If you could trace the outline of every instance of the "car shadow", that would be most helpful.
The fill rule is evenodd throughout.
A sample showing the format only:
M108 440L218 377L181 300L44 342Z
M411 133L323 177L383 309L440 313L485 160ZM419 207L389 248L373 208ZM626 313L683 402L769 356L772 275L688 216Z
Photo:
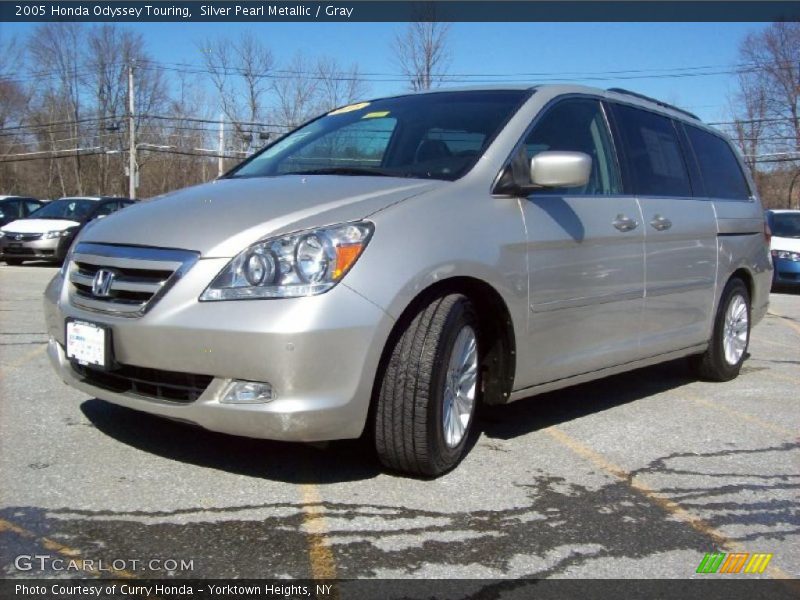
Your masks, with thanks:
M20 267L46 268L56 269L61 267L60 263L58 263L47 261L26 260Z
M292 483L331 483L372 479L383 472L369 439L345 440L315 445L244 438L211 432L198 427L165 419L122 407L92 398L80 404L83 414L99 431L131 447L172 460L242 475ZM502 407L486 407L482 410L469 443L474 446L481 434L488 438L509 439L531 433L561 423L623 405L654 394L676 388L694 381L683 359L522 400Z
M773 286L770 292L771 294L788 295L800 295L800 285L791 286L785 285L779 285L777 286Z
M366 452L363 440L345 440L321 444L292 443L239 437L209 431L197 426L173 421L112 404L99 399L91 399L82 403L80 407L84 415L98 430L120 442L143 451L169 459L236 474L292 483L328 483L370 479L379 475L382 470L373 452Z
M506 440L627 404L652 395L675 389L696 381L685 359L671 361L520 400L507 405L484 408L482 418L477 424L486 437Z

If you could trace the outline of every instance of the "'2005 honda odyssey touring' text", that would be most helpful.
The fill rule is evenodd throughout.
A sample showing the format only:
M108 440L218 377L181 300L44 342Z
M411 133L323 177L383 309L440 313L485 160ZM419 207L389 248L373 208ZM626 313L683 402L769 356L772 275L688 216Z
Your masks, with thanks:
M215 182L171 193L92 223L81 234L45 296L50 358L67 384L109 402L231 434L276 440L319 441L372 435L381 462L392 469L423 475L437 475L454 466L463 455L478 403L499 404L678 357L691 357L701 377L721 381L735 378L746 355L751 326L765 316L772 273L762 209L739 157L726 139L685 111L629 92L566 85L437 91L361 102L331 111L284 136Z

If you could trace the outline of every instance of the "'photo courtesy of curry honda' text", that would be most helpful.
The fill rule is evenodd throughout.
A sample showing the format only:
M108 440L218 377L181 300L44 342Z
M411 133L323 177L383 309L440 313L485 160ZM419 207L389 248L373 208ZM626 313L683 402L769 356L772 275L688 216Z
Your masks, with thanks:
M437 476L455 467L469 448L480 406L501 404L684 356L703 380L726 381L737 376L747 355L751 329L765 316L773 273L764 212L740 156L725 137L690 113L631 91L555 85L440 90L365 101L332 110L282 137L217 180L133 205L83 227L44 296L50 360L66 384L108 402L232 435L302 442L366 437L387 469L422 476Z

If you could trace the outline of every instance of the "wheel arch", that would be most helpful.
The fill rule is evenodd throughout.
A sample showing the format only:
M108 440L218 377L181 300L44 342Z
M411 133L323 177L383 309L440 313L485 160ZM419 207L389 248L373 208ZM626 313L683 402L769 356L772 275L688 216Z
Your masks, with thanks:
M511 314L505 300L495 288L481 279L467 276L455 276L431 284L416 295L406 306L393 326L383 348L374 381L368 422L372 419L375 406L375 400L392 348L407 326L420 309L436 298L451 294L461 294L467 297L475 306L481 325L479 336L480 342L483 346L482 373L482 402L488 404L502 404L508 402L513 384L516 367L516 339Z
M755 282L752 274L747 268L741 267L737 269L730 275L725 283L727 285L728 282L735 278L742 280L746 287L752 304L754 296L755 286Z

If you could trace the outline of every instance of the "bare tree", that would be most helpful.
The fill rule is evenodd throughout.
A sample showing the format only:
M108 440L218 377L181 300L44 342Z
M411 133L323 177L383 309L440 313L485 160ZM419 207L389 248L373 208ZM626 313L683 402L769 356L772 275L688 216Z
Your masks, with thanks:
M161 71L148 68L150 60L144 49L144 41L141 35L111 24L104 24L92 28L88 33L83 62L85 73L83 80L89 99L98 120L92 136L92 145L111 150L123 150L126 144L126 129L120 125L127 109L128 83L128 67L133 64L136 68L135 105L137 109L137 128L139 141L147 141L147 133L151 125L148 115L161 112L161 108L166 106L166 88ZM123 170L119 155L101 154L93 160L93 188L99 193L108 193L113 185L117 193L124 193L124 183L121 177Z
M251 127L241 123L262 122L266 116L266 97L272 88L273 71L275 62L272 53L259 38L249 32L233 41L227 38L208 39L200 45L204 63L219 97L222 110L227 119L234 123L237 134L240 138L250 133Z
M276 96L277 104L273 112L274 118L280 128L286 130L299 126L313 115L317 96L320 86L318 77L314 74L309 61L303 54L298 52L282 70L282 75L275 79L273 87Z
M368 92L368 85L360 75L358 65L354 63L347 69L342 68L336 59L328 57L323 57L318 59L316 67L317 78L319 83L317 87L319 112L325 112L365 97Z
M438 86L443 82L451 60L451 55L447 44L450 24L435 21L435 7L427 3L419 12L418 20L409 24L404 32L396 34L393 45L395 60L402 72L409 80L409 86L413 91L427 90Z
M756 157L763 146L766 127L767 109L767 103L766 90L759 84L758 77L748 71L740 73L738 81L739 86L731 102L731 113L734 119L731 129L731 134L741 151L754 179L757 177L757 166Z
M732 100L733 104L734 124L731 132L745 154L752 172L759 183L763 198L768 187L771 191L767 203L772 206L791 204L789 184L781 195L774 192L776 181L793 181L793 176L784 176L783 171L800 173L796 162L762 164L760 169L756 170L756 156L771 153L778 155L785 154L788 161L792 160L791 154L800 152L800 23L781 22L772 24L760 32L752 33L745 38L740 47L740 57L745 66L739 80L738 90ZM783 165L792 165L792 169L782 169Z
M781 136L791 135L791 145L794 150L800 151L800 72L800 23L782 23L774 23L761 32L748 35L741 47L741 55L745 61L752 64L757 76L758 84L765 94L768 116L776 121L770 127L772 133Z
M257 37L212 40L203 44L207 81L151 60L141 35L112 24L51 23L40 26L16 43L5 37L0 44L0 190L49 197L88 193L123 194L126 190L128 65L134 65L135 85L137 159L141 168L139 194L144 197L205 181L217 174L217 158L206 150L217 146L217 125L202 120L216 118L220 107L235 127L241 150L251 149L270 133L278 133L297 126L319 112L364 98L367 86L356 64L342 65L333 59L297 54L278 70L270 52ZM202 92L210 80L210 90L207 99Z
M48 107L48 112L64 120L70 119L71 124L57 136L65 140L64 148L79 147L82 140L83 129L80 122L82 100L81 85L82 72L80 62L79 49L85 33L85 27L79 23L47 23L37 27L35 34L30 38L28 47L33 64L47 66L51 71L53 77L44 77L38 80L38 95ZM83 180L81 170L81 155L76 153L73 160L72 181L68 186L79 194L83 194ZM62 183L62 193L66 193L65 175L61 170L61 163L59 162L59 177ZM58 137L51 133L51 139Z

